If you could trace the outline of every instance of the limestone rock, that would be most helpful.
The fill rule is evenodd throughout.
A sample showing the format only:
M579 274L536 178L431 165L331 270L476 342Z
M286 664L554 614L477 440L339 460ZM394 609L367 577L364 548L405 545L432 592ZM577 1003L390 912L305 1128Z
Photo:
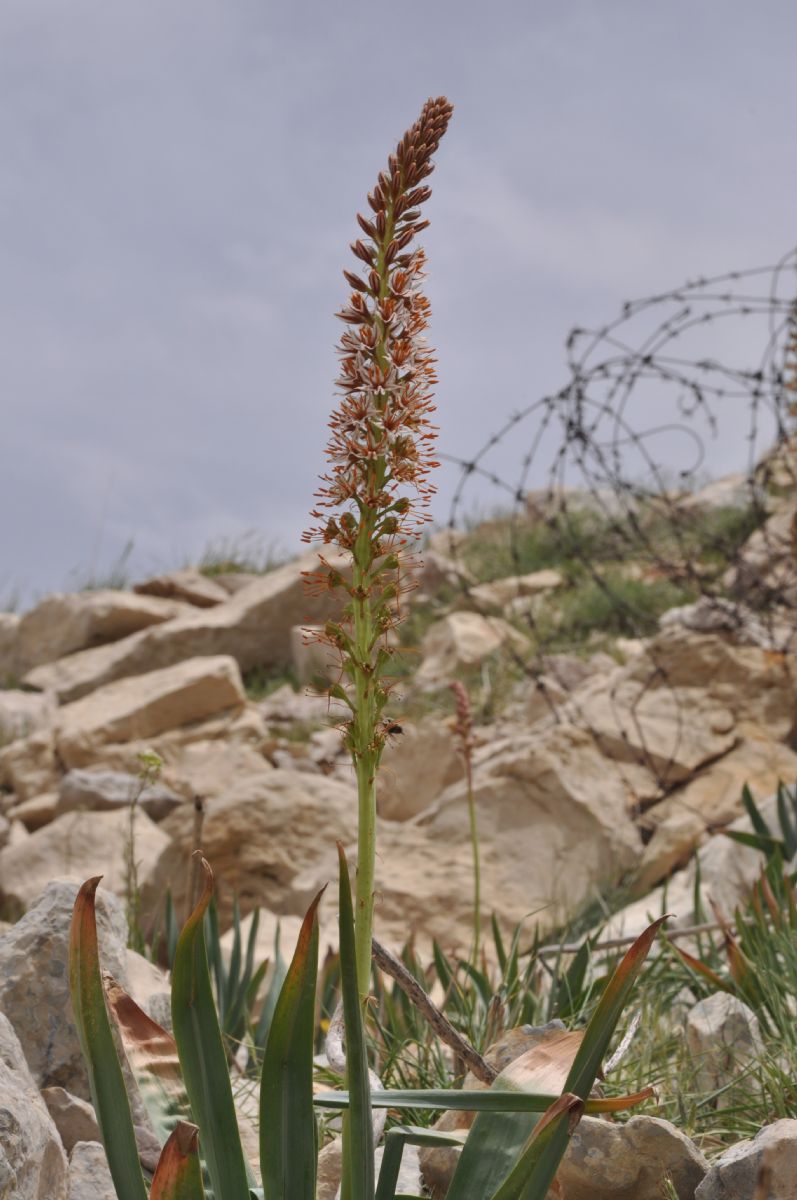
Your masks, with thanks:
M475 580L464 564L431 547L424 550L416 569L412 571L413 579L417 582L419 589L418 597L429 598L437 597L442 593L461 589L466 586L475 584Z
M292 771L272 769L240 779L233 775L222 795L207 800L202 831L202 848L218 880L217 898L222 929L230 923L233 895L237 893L244 914L258 904L274 912L303 916L312 895L323 882L338 875L336 869L318 882L318 872L338 838L348 842L356 823L356 795L353 789L329 778ZM193 846L193 812L178 809L155 828L172 839L153 860L155 865L143 891L145 903L160 903L169 885L178 913L186 911L186 864ZM310 872L309 881L298 886L300 874Z
M170 1001L171 997L169 974L137 951L127 948L125 958L127 983L126 990L140 1008L165 1028L171 1029ZM162 1019L165 1014L166 1020Z
M52 725L56 709L52 695L44 695L16 690L1 690L0 695L0 745L25 737L40 729L45 729Z
M88 1097L88 1085L82 1054L73 1022L68 979L68 944L72 910L78 887L69 881L55 880L48 885L35 904L0 939L0 1010L12 1023L37 1087L59 1086L84 1099ZM127 932L125 914L121 901L101 887L97 893L97 927L103 966L125 985L126 981L125 951Z
M185 614L185 606L148 597L140 597L125 591L100 590L73 594L52 594L21 618L17 638L17 653L20 673L24 673L43 663L48 663L83 649L117 641L143 629Z
M652 838L646 845L634 879L634 892L638 895L645 895L674 870L685 865L704 836L706 828L700 816L686 809L675 808L667 818L656 823Z
M766 1200L797 1200L797 1119L781 1119L762 1129L753 1139L739 1142L716 1159L695 1194L695 1200L750 1200L758 1194L756 1190L762 1168L766 1168L770 1172L768 1185L762 1193Z
M202 608L213 607L228 600L229 592L221 583L207 576L195 568L186 568L149 579L134 585L133 591L137 594L183 601L195 607Z
M793 536L793 524L797 510L797 503L790 501L776 510L761 527L750 536L740 552L737 564L729 570L724 581L734 594L752 598L768 607L775 603L793 606L797 603L797 568Z
M382 817L396 821L404 821L414 816L440 797L445 788L463 777L464 767L455 737L448 723L430 718L415 724L405 724L401 733L385 746L377 793L378 812Z
M48 729L42 729L28 737L15 740L0 750L0 781L12 790L20 801L46 793L57 791L61 772L56 755L54 732Z
M768 731L772 740L784 740L789 734L794 718L794 661L781 654L754 645L740 645L732 639L715 634L698 634L672 626L647 643L645 654L637 657L625 668L626 678L634 679L648 688L653 697L665 688L696 689L703 693L703 705L708 700L732 713L737 722L748 721Z
M264 575L218 605L142 631L109 646L86 650L28 673L24 682L42 690L53 689L61 703L72 701L116 679L170 666L191 658L203 656L232 655L243 671L255 666L286 667L290 665L290 631L299 612L308 623L320 623L339 611L339 596L326 590L314 595L306 593L302 571L317 569L317 555L312 553ZM346 569L345 555L327 555L331 566Z
M667 786L688 778L703 764L721 756L734 746L736 739L734 732L735 720L732 712L708 699L700 689L689 687L668 687L650 688L647 683L625 678L621 668L613 677L591 681L579 691L573 701L574 720L591 730L605 756L619 762L629 761L643 764Z
M483 616L477 612L452 612L431 626L424 637L422 645L422 662L415 676L415 683L420 687L442 686L458 676L463 668L476 666L506 646L520 652L529 645L521 633L499 618Z
M61 1087L54 1086L44 1088L40 1092L68 1155L78 1141L99 1141L101 1136L93 1106L87 1101L73 1095Z
M223 712L243 708L245 697L237 663L229 655L190 659L180 664L109 684L61 709L56 734L57 751L62 761L70 768L91 764L96 745L151 738L163 732L197 722Z
M58 800L57 793L44 793L20 802L9 810L9 818L22 823L28 830L32 832L50 823L56 815Z
M80 1141L75 1144L69 1159L69 1183L68 1200L117 1200L117 1195L109 1169L103 1145L97 1141Z
M686 1015L686 1038L691 1060L697 1070L695 1085L700 1092L713 1092L727 1087L744 1074L746 1068L764 1052L757 1016L739 998L728 993L718 992L695 1004ZM726 1089L717 1101L720 1108L746 1103L747 1087L742 1079L739 1087Z
M713 480L697 491L686 495L677 500L678 511L704 513L722 509L746 509L756 497L756 490L752 480L744 474L734 473Z
M169 788L158 782L143 787L141 779L129 773L109 770L76 769L67 773L61 781L54 815L77 810L96 811L115 811L129 808L132 799L155 821L161 820L182 802L182 798Z
M590 1117L583 1117L572 1135L568 1149L557 1174L562 1200L662 1200L664 1181L671 1181L679 1200L694 1200L695 1190L705 1176L708 1166L706 1159L689 1138L667 1121L645 1115L632 1117L625 1125Z
M549 928L579 906L597 885L619 880L623 872L632 870L641 856L642 846L628 814L634 800L620 772L610 771L588 732L562 724L553 729L516 735L493 755L485 758L474 771L474 792L480 836L496 863L496 870L523 900L514 911L516 921L530 911L543 909L536 919ZM448 788L438 805L420 818L441 847L467 840L467 811L464 783ZM500 904L500 884L496 895L484 904L487 912L496 901Z
M773 649L771 632L752 610L741 604L730 601L721 597L703 596L697 602L669 609L658 619L661 629L678 626L700 633L719 633L731 635L741 644L757 645L766 649Z
M79 882L96 875L102 875L107 889L124 895L127 869L125 851L129 836L130 819L127 811L93 813L76 811L59 816L48 825L35 831L20 845L0 849L0 896L17 911L23 911L29 907L51 879L61 876ZM169 842L168 836L141 810L133 815L136 861L147 864L155 861Z
M66 1200L67 1162L59 1136L30 1072L22 1046L7 1016L0 1012L0 1196L9 1200ZM0 989L4 983L0 976Z
M20 618L17 614L8 612L0 612L0 684L5 685L16 677L19 668L17 649L17 641Z
M477 611L503 611L515 600L539 595L554 590L562 585L563 578L560 572L552 569L544 569L521 576L512 576L477 585L469 589L462 601L475 607Z
M743 737L738 745L721 759L704 768L692 779L667 797L645 814L645 822L651 828L674 821L679 813L699 818L705 829L712 830L723 827L744 814L740 796L746 783L754 796L774 794L779 780L797 781L797 754L786 745L771 740L767 731L745 724Z

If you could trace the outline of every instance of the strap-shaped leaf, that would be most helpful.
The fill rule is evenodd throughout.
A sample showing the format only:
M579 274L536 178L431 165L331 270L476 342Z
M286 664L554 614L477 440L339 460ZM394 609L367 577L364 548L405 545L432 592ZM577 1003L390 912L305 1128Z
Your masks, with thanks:
M314 899L303 921L294 955L282 985L272 1018L263 1061L260 1098L260 1150L262 1179L266 1200L314 1200L316 1179L316 1136L312 1089L315 1020L315 996L318 965L318 931L317 910L323 890Z
M163 1148L151 1186L150 1200L203 1200L205 1195L198 1152L198 1128L191 1123L180 1121L175 1127Z
M346 1071L350 1102L343 1124L343 1165L341 1187L341 1200L374 1200L374 1146L366 1045L358 987L353 912L349 872L342 844L338 843L339 869L339 926L341 978L346 1046Z
M70 989L77 1031L87 1068L92 1098L118 1200L146 1200L147 1193L139 1160L129 1102L106 1008L100 969L95 910L96 890L101 877L94 877L80 887L74 906L70 935L69 958Z
M584 1101L570 1093L563 1093L537 1123L510 1174L491 1199L494 1200L545 1200L562 1156L558 1143L563 1139L565 1146L584 1111Z
M372 1091L370 1095L371 1107L404 1110L446 1111L450 1110L495 1113L545 1113L559 1097L549 1093L538 1093L494 1087L488 1090L404 1089ZM615 1097L590 1097L585 1103L585 1113L595 1115L621 1112L641 1104L654 1095L654 1088L647 1087L638 1092ZM333 1091L314 1094L314 1103L317 1107L345 1111L349 1106L350 1100L348 1091Z
M200 862L205 876L203 893L184 926L177 944L172 974L172 1022L184 1078L194 1118L199 1126L202 1150L215 1200L249 1200L249 1179L242 1150L225 1054L213 998L204 937L204 915L212 897L213 877L209 866L203 857Z

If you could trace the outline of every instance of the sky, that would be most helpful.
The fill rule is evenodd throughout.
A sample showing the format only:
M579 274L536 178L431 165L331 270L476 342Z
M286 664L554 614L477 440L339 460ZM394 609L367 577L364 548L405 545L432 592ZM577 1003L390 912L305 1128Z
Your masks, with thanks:
M667 5L644 0L404 0L400 6L318 0L4 0L0 8L0 378L3 418L0 458L3 552L0 558L0 601L16 595L22 603L106 574L131 542L128 568L134 578L197 560L208 547L248 536L279 552L296 550L324 458L340 327L333 313L345 301L356 215L392 148L429 95L446 94L456 108L438 157L425 235L433 316L429 336L439 358L438 418L443 455L468 459L509 414L567 382L564 342L572 325L601 325L617 314L623 301L672 287L691 277L774 262L797 242L793 65L797 12L792 0L671 0ZM707 463L715 474L742 462L741 418L730 412ZM444 523L459 470L447 460L438 473L437 519ZM517 474L522 438L499 447L497 471ZM727 344L755 364L759 343L729 335Z

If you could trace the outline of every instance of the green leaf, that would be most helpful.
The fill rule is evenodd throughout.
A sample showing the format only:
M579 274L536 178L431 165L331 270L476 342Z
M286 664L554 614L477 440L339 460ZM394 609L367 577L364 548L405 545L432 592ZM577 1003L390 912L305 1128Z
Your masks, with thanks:
M203 1200L205 1194L202 1182L201 1169L197 1148L198 1128L187 1122L179 1122L163 1148L151 1186L150 1200Z
M367 1053L358 986L353 911L349 873L342 844L338 843L339 869L339 926L341 978L346 1048L346 1071L350 1102L343 1124L343 1167L340 1200L374 1200L374 1149Z
M69 956L70 989L77 1031L87 1068L91 1094L118 1200L146 1200L147 1193L139 1160L129 1102L106 1008L100 971L95 909L96 892L101 876L85 881L79 890L74 907L70 933Z
M243 1155L224 1048L213 998L204 937L204 916L212 898L213 880L211 869L203 857L199 859L205 876L203 893L184 926L178 941L172 975L172 1016L174 1035L193 1114L201 1132L202 1150L215 1200L249 1200L249 1176Z
M260 1098L260 1149L262 1178L266 1200L314 1200L316 1177L316 1136L312 1094L316 980L318 968L318 931L317 910L324 889L312 901L302 925L293 958L287 972L276 1003L264 1054Z
M765 838L773 838L772 832L754 800L749 787L746 783L742 790L742 803L750 819L752 825L755 832Z
M420 1109L430 1111L476 1111L490 1113L545 1113L558 1098L555 1094L495 1087L485 1090L437 1089L403 1089L372 1091L370 1095L371 1107L404 1110ZM654 1090L648 1087L639 1092L611 1098L592 1097L586 1101L585 1112L596 1115L620 1112L637 1105L654 1095ZM323 1109L347 1110L350 1100L348 1091L332 1091L314 1094L314 1104Z
M517 1162L507 1178L494 1194L491 1200L545 1200L559 1165L562 1155L559 1144L562 1140L566 1145L584 1110L584 1101L570 1093L564 1093L536 1124Z

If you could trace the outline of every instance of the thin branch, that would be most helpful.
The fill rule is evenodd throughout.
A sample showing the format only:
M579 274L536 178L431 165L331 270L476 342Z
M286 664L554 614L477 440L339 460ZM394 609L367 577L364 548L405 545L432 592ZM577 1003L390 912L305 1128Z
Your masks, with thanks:
M414 1005L425 1017L438 1035L465 1063L479 1080L490 1087L498 1073L453 1027L422 987L401 962L374 938L372 944L374 960L383 972L392 977Z

